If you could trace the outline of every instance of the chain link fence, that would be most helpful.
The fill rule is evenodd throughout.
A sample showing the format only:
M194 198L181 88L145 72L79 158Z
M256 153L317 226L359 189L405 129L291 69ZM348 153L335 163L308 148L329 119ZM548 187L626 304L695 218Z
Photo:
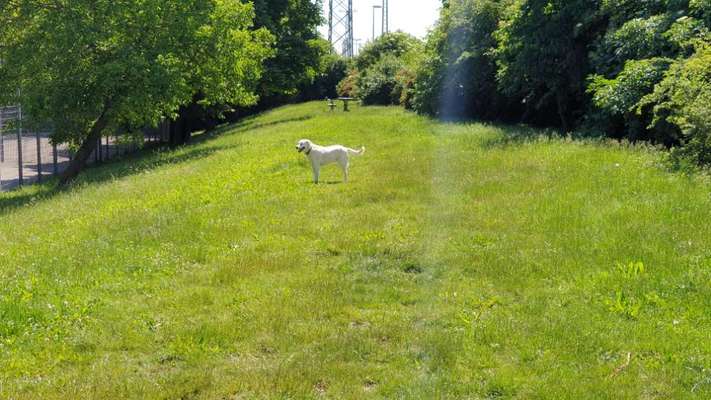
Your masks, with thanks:
M53 144L50 139L51 130L32 130L23 128L24 119L21 106L0 107L0 191L7 191L23 185L37 183L47 178L61 173L68 165L74 155L66 144ZM106 136L101 138L96 149L89 159L90 164L100 163L134 152L142 147L142 143L120 141L114 136ZM144 131L144 143L163 142L168 140L169 123L165 123L155 129Z

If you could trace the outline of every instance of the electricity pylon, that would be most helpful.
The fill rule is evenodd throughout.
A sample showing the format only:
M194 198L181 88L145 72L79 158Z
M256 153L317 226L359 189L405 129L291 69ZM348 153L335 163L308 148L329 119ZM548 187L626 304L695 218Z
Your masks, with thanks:
M328 38L333 48L337 51L340 49L343 56L350 57L354 57L353 9L353 0L329 0L328 25Z

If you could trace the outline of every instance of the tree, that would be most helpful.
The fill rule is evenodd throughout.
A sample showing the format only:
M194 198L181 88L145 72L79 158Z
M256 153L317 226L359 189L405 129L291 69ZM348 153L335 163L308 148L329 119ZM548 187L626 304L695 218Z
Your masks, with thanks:
M353 68L345 78L338 84L340 94L359 97L367 105L378 104L382 105L408 103L411 96L410 92L414 79L414 71L421 62L424 51L424 43L412 35L399 31L384 34L374 41L365 46L353 63Z
M259 84L258 93L266 105L276 104L297 94L300 87L310 84L317 75L321 59L324 54L322 45L319 40L318 27L322 23L321 9L321 1L305 0L254 0L254 7L256 12L255 27L268 29L275 37L275 55L265 62L265 72Z
M428 37L424 62L419 66L413 85L405 91L416 111L444 118L468 117L512 120L562 128L566 133L577 128L579 134L603 135L634 140L646 140L676 148L671 153L678 166L687 163L711 165L711 147L709 98L709 48L711 44L711 0L444 0L439 22Z
M588 52L591 39L595 37L601 21L598 17L599 0L517 0L506 12L507 17L496 34L498 45L496 53L500 87L507 95L522 99L527 107L526 119L535 113L538 117L535 122L551 124L557 123L565 132L573 128L575 119L579 118L587 97L585 93L585 83L589 68Z
M271 35L265 30L250 30L254 14L252 6L237 0L186 0L171 2L160 0L74 0L70 2L55 0L13 0L0 6L0 44L0 101L20 102L35 123L52 125L54 143L67 142L78 148L74 158L61 177L62 185L72 180L85 165L102 134L122 128L134 131L148 125L154 125L164 118L173 118L198 95L202 105L233 103L247 106L257 101L254 88L260 77L263 61L270 53Z
M339 82L346 77L349 67L348 59L336 53L329 42L324 39L319 39L315 42L319 47L318 64L314 78L309 82L305 82L299 89L298 101L304 101L328 98L334 98L338 96L336 88Z
M493 35L497 28L505 2L497 0L451 0L442 9L439 22L429 36L426 49L427 57L416 74L413 104L417 111L447 119L476 118L495 119L504 117L517 109L515 105L508 104L498 90L496 82L496 64L492 54L497 45Z
M399 58L406 56L410 53L422 50L423 45L421 41L412 35L399 31L382 34L380 37L364 46L357 58L355 64L358 70L363 71L367 69L378 62L380 58L386 55L392 56Z
M672 159L680 166L689 163L707 165L711 165L711 44L704 42L697 42L695 52L690 58L677 60L671 67L662 81L656 87L653 93L646 96L638 106L640 111L647 107L652 107L654 117L650 129L671 124L681 132L681 147L672 150Z

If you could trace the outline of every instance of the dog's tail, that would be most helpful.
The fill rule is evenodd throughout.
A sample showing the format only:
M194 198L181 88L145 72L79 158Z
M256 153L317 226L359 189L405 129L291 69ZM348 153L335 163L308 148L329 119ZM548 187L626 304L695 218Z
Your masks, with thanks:
M349 154L359 155L359 156L364 154L366 149L364 148L366 147L361 147L361 149L360 150L356 150L349 148L347 150Z

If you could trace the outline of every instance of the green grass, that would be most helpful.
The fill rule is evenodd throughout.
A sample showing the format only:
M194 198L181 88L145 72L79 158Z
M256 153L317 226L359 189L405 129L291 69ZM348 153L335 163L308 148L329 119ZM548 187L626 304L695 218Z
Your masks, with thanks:
M703 177L688 177L664 171L654 150L619 145L537 137L513 139L522 130L473 124L440 124L394 108L360 108L351 113L328 113L322 103L285 107L251 119L179 151L149 154L90 170L71 191L55 192L45 185L0 196L0 398L330 399L520 399L553 398L628 399L709 398L711 393L711 186ZM312 185L307 161L293 150L297 140L305 137L324 143L368 146L366 155L353 161L350 184ZM321 178L331 183L341 181L337 167L327 167Z

